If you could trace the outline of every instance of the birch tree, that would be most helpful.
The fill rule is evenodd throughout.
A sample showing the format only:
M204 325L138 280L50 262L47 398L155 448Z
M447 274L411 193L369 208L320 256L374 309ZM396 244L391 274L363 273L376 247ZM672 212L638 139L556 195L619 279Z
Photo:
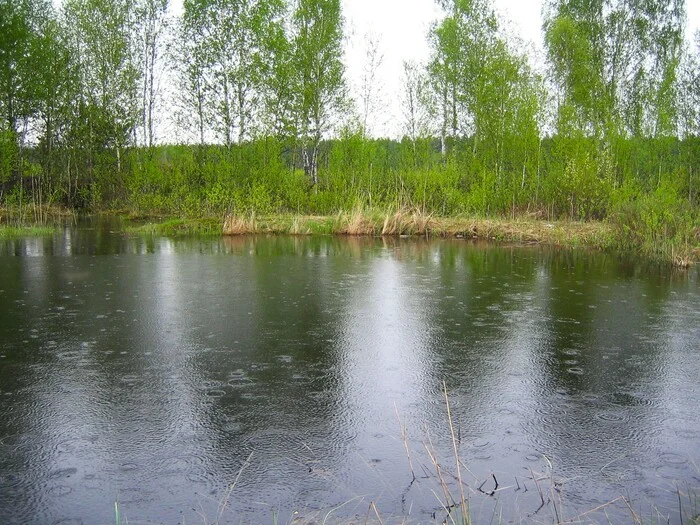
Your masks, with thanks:
M79 114L75 119L83 120L86 127L84 140L88 146L97 150L108 149L115 152L117 171L121 170L121 153L124 147L133 142L134 131L138 118L138 88L139 72L132 53L132 6L129 0L66 0L64 6L67 27L71 29L72 44L75 50L80 86L80 93L77 102Z
M694 35L694 40L693 44L686 54L683 66L681 98L682 101L681 110L683 125L683 130L686 136L700 136L700 30L697 30Z
M266 83L272 69L273 43L278 36L284 5L283 0L185 0L184 22L186 33L197 37L199 42L195 48L190 49L189 57L194 60L206 81L201 83L210 86L205 98L215 119L217 136L227 146L250 139L256 134L256 125L263 119L259 109L263 106Z
M211 88L209 74L209 70L212 60L209 53L207 43L210 28L204 17L205 13L199 8L201 4L188 0L184 1L184 13L176 30L177 45L173 53L173 59L176 63L178 84L178 88L176 96L177 118L180 129L186 131L195 129L198 142L200 146L204 146L209 128L209 102L208 95Z
M537 119L538 114L537 79L532 73L525 56L515 51L499 33L497 19L486 0L440 0L440 4L446 12L445 18L431 30L432 58L428 68L440 109L442 151L446 154L446 138L471 137L471 158L499 174L503 168L508 150L507 141L525 133L530 138L539 134Z
M677 114L676 107L677 77L681 54L685 13L684 0L595 0L588 2L569 0L550 0L547 5L544 23L546 49L553 76L560 90L560 131L566 132L566 128L572 126L586 134L602 140L609 146L616 136L625 135L640 136L663 136L675 131Z
M331 130L335 118L346 108L347 94L342 57L343 22L340 0L299 0L293 16L292 39L293 54L290 80L294 119L295 134L300 141L305 171L313 186L318 183L318 171L319 149L322 137Z
M135 10L135 42L140 72L140 92L139 105L141 136L141 143L150 148L154 145L156 139L154 126L156 118L156 107L160 100L161 92L160 79L164 69L162 58L165 54L165 38L169 25L167 15L169 0L138 0Z

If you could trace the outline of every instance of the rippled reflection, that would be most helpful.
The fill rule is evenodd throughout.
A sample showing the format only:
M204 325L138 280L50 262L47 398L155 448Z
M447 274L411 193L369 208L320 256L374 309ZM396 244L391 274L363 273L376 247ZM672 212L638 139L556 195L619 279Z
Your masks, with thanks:
M496 248L459 241L394 240L278 237L168 240L114 234L109 224L69 230L50 238L2 241L0 252L0 523L112 522L115 499L131 522L201 522L202 516L225 523L287 521L299 515L320 521L334 507L333 516L364 519L371 501L381 514L423 522L446 517L435 495L442 491L430 453L441 463L449 490L455 490L453 449L443 389L447 387L457 443L475 522L490 522L493 516L536 522L549 521L554 510L572 518L624 494L673 522L679 520L676 487L697 488L700 433L697 378L700 374L700 297L697 271L685 274L646 269L604 254L505 247ZM560 502L542 508L533 478L541 480ZM626 507L605 507L610 519L630 521ZM500 492L490 497L496 479Z

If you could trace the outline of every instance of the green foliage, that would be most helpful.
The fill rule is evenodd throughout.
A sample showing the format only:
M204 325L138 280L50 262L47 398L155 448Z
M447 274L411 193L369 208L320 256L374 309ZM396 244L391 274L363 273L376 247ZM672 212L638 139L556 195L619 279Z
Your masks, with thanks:
M611 219L618 233L616 237L622 248L634 250L642 250L657 256L669 257L679 253L688 253L689 247L697 247L700 242L700 213L697 207L693 207L678 194L678 184L669 178L665 178L654 192L646 193L631 184L624 187L617 193Z
M306 214L335 215L357 209L417 210L423 215L535 216L549 219L610 220L628 245L669 251L683 244L697 246L700 198L700 33L687 53L681 53L683 0L548 0L544 25L549 72L548 83L531 66L521 44L503 33L488 0L439 0L445 15L433 25L429 35L432 52L429 65L404 64L404 137L399 140L370 138L366 132L371 84L365 84L364 114L359 118L348 100L342 52L343 20L340 0L185 0L183 18L170 26L166 16L168 0L64 0L59 14L48 0L0 0L0 203L38 209L57 202L77 209L130 209L137 213L219 217L226 215ZM158 73L166 68L164 38L171 27L177 32L169 62L176 64L178 130L198 145L157 145L154 127L159 111Z
M601 219L606 215L607 201L611 189L608 179L599 171L602 171L587 154L580 157L571 157L568 161L562 177L560 177L557 187L558 193L557 197L562 201L567 201L570 206L570 219Z
M189 101L202 119L204 111L213 118L217 138L227 146L252 138L256 134L254 126L260 119L257 112L271 86L269 80L275 67L274 60L280 48L280 35L282 31L282 15L285 9L284 0L241 0L234 2L221 2L210 0L187 0L184 4L182 48L184 86L188 91Z
M15 134L10 130L2 130L0 133L0 183L4 183L10 180L12 173L16 170L18 159L18 150L15 138Z
M627 134L634 136L661 136L673 134L676 130L677 118L677 80L683 41L684 0L596 0L585 2L566 0L548 0L548 15L544 21L545 43L553 78L560 92L558 129L561 134L575 129L610 144L617 136Z

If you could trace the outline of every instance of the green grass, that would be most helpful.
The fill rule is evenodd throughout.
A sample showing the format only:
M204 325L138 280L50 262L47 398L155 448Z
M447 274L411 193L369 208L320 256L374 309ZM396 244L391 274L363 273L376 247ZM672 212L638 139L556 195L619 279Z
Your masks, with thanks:
M220 219L210 218L193 219L175 218L170 218L161 222L157 222L150 221L144 224L133 224L125 226L125 231L129 233L148 235L173 237L190 236L220 236L222 233L222 223Z
M68 209L57 206L27 206L20 208L16 206L0 206L0 238L10 238L48 236L53 234L65 224L72 222L75 218L75 213Z
M53 234L56 230L56 228L47 226L10 226L0 225L0 238L12 238L29 237L48 236Z

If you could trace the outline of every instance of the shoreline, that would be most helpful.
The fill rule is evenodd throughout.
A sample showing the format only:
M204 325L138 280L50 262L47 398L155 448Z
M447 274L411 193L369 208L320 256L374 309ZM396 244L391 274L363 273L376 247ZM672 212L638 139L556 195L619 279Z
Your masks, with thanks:
M616 225L600 221L550 221L526 217L504 218L464 216L450 217L437 217L417 210L405 211L356 210L332 215L314 215L292 214L258 215L254 213L242 215L228 215L223 220L211 218L150 218L142 225L125 227L130 233L172 236L203 235L223 236L248 235L311 235L415 237L471 239L507 244L536 245L571 248L584 248L617 252L671 265L680 268L687 268L700 261L700 246L679 246L669 243L658 246L630 246ZM138 221L139 217L132 217L130 221Z
M426 213L419 209L385 210L379 209L357 208L351 211L341 211L334 215L312 215L285 213L262 215L252 213L221 216L181 217L148 213L138 214L124 210L106 211L88 215L118 218L123 221L122 230L130 234L158 235L175 237L197 235L204 236L257 235L312 235L417 237L470 239L509 244L595 249L639 257L681 268L687 268L700 262L700 242L683 246L669 238L655 244L635 242L623 226L606 221L545 220L527 216L499 217L460 216L442 217ZM6 219L13 216L12 211L0 209L0 239L49 235L65 225L67 216L75 223L75 214L54 208L41 215L42 222L29 217L22 221Z

